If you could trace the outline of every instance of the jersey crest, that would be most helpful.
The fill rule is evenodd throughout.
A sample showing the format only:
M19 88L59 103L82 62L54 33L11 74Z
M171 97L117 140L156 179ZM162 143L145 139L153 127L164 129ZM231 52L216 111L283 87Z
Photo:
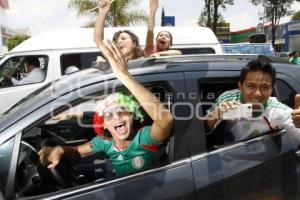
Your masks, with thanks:
M140 156L136 156L138 157L134 157L132 160L132 166L136 169L140 169L144 166L145 162L143 158Z

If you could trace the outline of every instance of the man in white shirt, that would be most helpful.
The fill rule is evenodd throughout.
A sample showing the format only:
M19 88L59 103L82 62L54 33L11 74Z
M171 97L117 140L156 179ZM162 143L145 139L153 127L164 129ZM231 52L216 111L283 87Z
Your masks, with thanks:
M25 66L27 70L28 75L20 80L18 80L12 77L11 80L14 86L15 85L21 85L33 83L41 82L45 79L45 75L42 69L40 67L39 69L40 63L37 57L28 57L26 58L25 59Z

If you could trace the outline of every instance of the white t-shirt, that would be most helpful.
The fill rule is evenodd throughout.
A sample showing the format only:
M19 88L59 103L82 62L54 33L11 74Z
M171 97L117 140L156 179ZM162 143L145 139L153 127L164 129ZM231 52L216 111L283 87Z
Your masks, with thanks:
M233 134L235 141L237 141L256 135L264 133L271 130L275 128L284 128L289 132L294 133L297 138L300 138L300 129L296 128L292 120L291 115L292 109L286 105L278 101L276 97L270 97L266 103L265 102L264 108L260 116L249 119L244 119L228 120L226 124L226 130L228 130ZM235 101L243 103L243 96L239 89L227 91L220 95L216 101L216 105L214 106L219 106L222 102L231 101Z
M15 85L21 85L33 83L41 82L45 79L45 75L42 69L38 68L34 68L28 75L20 80L14 79L16 78L11 78L12 83Z

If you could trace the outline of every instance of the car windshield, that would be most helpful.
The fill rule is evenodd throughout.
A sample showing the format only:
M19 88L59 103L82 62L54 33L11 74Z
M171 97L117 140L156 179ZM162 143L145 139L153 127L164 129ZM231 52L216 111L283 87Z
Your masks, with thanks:
M53 84L51 83L49 83L44 86L38 89L26 97L21 100L13 106L0 116L0 123L3 119L4 121L5 116L9 116L7 114L15 111L21 109L19 108L25 107L33 102L34 102L38 99L42 98L46 96L51 92L51 88L49 87Z
M272 44L256 44L250 43L248 44L223 44L221 45L224 52L225 53L234 54L238 53L239 54L257 54L262 55L275 56L275 52L271 45Z

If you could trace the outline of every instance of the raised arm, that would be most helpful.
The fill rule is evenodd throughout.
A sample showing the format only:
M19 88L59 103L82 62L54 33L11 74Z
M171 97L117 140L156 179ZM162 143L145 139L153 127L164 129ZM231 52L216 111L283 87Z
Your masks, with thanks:
M170 135L170 131L172 126L173 118L170 112L164 106L152 93L133 78L128 71L127 64L123 56L119 50L114 43L110 42L106 42L105 45L101 45L100 49L103 54L109 61L113 71L116 76L127 88L135 97L153 121L151 132L151 136L155 141L162 142Z
M113 0L100 0L99 3L98 7L98 11L99 13L95 23L94 32L94 41L98 47L103 42L104 36L104 31L105 19L110 9L111 3L112 5Z
M146 44L145 48L146 52L147 50L153 48L154 39L154 35L155 17L156 11L158 7L158 0L150 0L150 13L148 17L147 28Z

